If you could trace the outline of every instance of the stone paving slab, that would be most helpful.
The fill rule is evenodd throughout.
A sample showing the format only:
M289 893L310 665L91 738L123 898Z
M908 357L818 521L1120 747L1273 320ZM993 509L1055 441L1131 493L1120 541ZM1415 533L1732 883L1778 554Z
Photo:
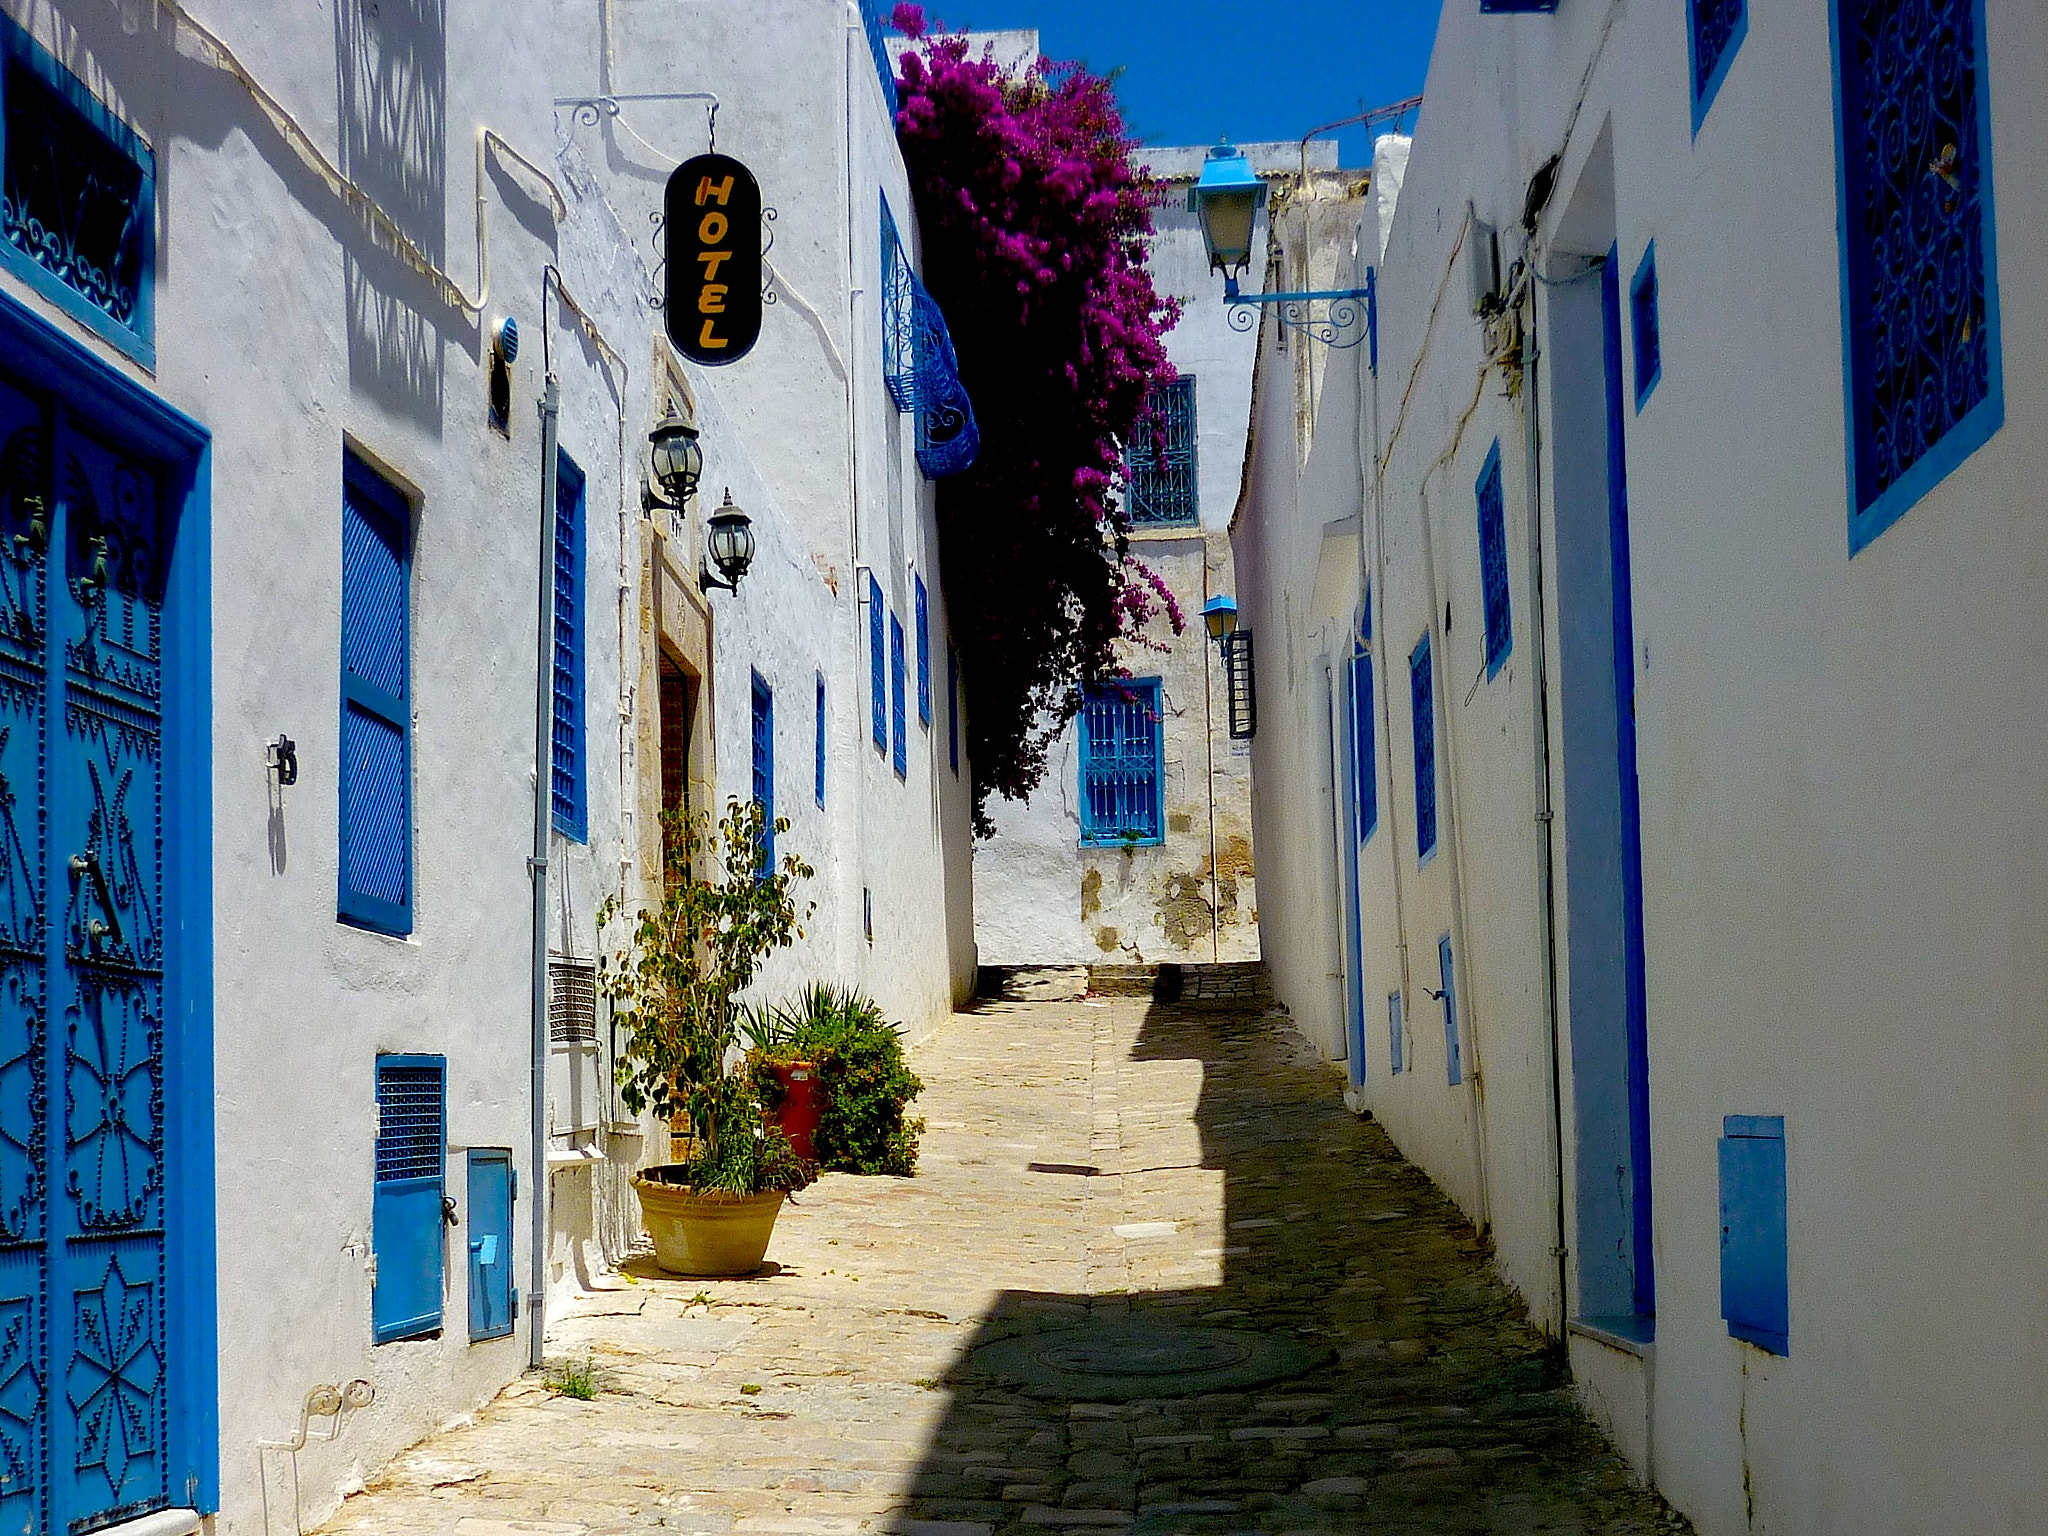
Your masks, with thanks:
M1048 1536L1370 1532L1385 1535L1679 1532L1686 1525L1640 1489L1576 1408L1557 1359L1489 1269L1484 1242L1375 1127L1342 1111L1337 1078L1281 1020L1100 998L1054 1003L990 1003L960 1015L916 1052L928 1130L922 1174L912 1181L832 1175L785 1207L765 1275L736 1282L667 1278L645 1259L553 1320L550 1357L591 1361L606 1388L593 1403L554 1397L536 1376L521 1380L473 1419L398 1458L324 1528L348 1536ZM1302 1345L1303 1375L1253 1387L1084 1401L980 1367L976 1348L1101 1324L1254 1331Z

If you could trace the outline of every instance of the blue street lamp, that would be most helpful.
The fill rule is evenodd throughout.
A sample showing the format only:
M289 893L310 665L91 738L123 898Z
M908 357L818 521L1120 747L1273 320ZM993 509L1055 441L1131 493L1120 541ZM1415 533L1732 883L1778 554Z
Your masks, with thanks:
M1233 597L1228 595L1217 595L1209 599L1203 608L1203 617L1207 631L1211 638L1221 641L1236 630L1238 617L1238 607Z
M1255 325L1258 305L1277 305L1280 324L1336 348L1350 348L1376 331L1375 274L1368 268L1366 288L1347 290L1325 290L1247 295L1240 292L1237 281L1249 266L1256 215L1266 201L1267 189L1243 153L1226 142L1209 149L1201 175L1189 194L1189 209L1198 216L1212 269L1224 273L1228 325L1236 331L1249 331Z

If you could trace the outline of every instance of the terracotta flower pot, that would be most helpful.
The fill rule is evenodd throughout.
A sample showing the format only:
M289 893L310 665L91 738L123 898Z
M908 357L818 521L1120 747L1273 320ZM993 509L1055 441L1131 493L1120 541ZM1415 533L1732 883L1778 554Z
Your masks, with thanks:
M632 1184L641 1202L644 1221L652 1237L658 1266L670 1274L713 1277L745 1275L761 1269L779 1210L786 1197L782 1190L747 1196L697 1193L687 1186L648 1176L672 1170L652 1169L635 1176Z
M767 1069L780 1086L780 1101L773 1113L776 1122L789 1141L797 1157L806 1161L815 1161L814 1137L821 1124L824 1106L816 1063L809 1061L767 1063Z

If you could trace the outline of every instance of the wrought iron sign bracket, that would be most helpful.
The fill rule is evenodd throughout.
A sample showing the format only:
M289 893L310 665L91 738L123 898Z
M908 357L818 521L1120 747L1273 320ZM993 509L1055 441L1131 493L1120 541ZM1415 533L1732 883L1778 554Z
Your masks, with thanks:
M555 109L571 111L573 123L593 127L606 119L620 119L625 103L668 103L690 101L708 102L708 132L710 152L716 152L716 121L720 106L719 99L713 92L682 92L678 93L630 93L554 98Z
M1285 328L1336 349L1349 349L1370 338L1373 368L1378 362L1376 283L1375 271L1368 269L1366 287L1356 289L1285 292L1249 295L1240 292L1235 277L1226 276L1224 298L1227 309L1227 323L1233 331L1247 332L1254 328L1261 307L1274 306L1277 320Z

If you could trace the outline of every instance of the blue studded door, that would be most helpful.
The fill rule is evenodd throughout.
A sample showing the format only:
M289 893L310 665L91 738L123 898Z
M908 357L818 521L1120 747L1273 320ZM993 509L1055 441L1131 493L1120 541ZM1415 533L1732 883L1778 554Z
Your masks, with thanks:
M171 1310L191 1302L167 1267L164 803L165 613L169 528L162 474L128 458L61 401L0 382L0 1536L82 1533L192 1497L182 1478L173 1490Z

